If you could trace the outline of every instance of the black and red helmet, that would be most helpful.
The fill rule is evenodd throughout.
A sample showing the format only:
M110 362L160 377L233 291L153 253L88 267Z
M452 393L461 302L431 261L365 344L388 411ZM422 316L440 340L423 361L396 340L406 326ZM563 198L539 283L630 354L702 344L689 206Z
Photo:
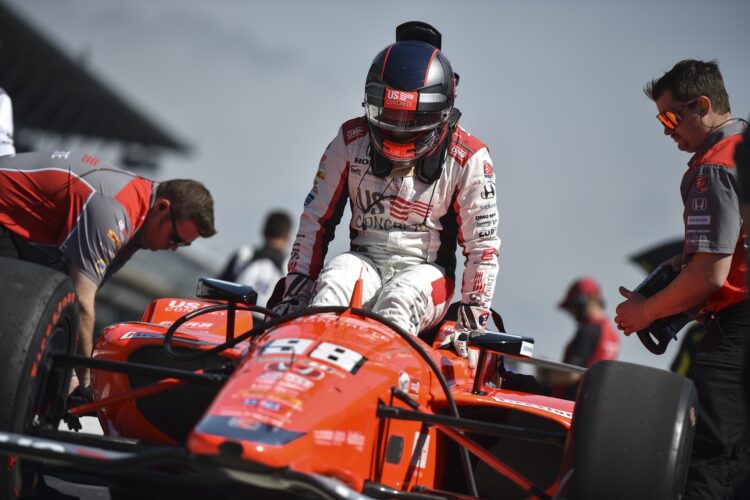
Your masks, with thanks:
M431 155L443 141L446 135L455 97L455 76L448 58L435 46L421 41L405 40L396 42L383 50L374 59L366 78L364 107L369 126L371 143L377 152L395 164L410 164L423 157Z

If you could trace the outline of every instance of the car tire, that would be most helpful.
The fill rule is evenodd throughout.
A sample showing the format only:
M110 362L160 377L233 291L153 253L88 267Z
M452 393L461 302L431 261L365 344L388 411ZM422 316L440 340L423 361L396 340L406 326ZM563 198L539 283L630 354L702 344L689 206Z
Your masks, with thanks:
M72 282L64 274L39 265L7 258L0 258L0 281L3 285L3 296L0 300L0 390L0 430L31 435L37 429L57 429L64 406L72 368L53 363L52 354L70 354L74 352L78 341L78 320L77 299ZM2 456L0 466L0 499L26 497L38 479L38 465L21 461L12 456Z
M566 497L574 499L676 499L680 497L685 484L695 428L697 405L697 392L692 382L684 377L662 370L623 362L603 361L593 365L585 374L578 391L572 424L568 442L571 471Z

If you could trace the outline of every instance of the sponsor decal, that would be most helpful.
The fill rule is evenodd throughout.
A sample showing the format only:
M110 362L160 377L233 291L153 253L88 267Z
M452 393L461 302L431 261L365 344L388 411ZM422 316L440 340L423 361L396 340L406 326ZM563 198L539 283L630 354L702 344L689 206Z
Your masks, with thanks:
M227 425L231 427L255 431L260 429L262 425L261 423L253 419L244 418L238 417L234 417L229 419Z
M534 344L529 342L522 341L520 352L521 355L529 357L532 357Z
M413 396L418 396L420 387L420 381L417 379L410 379L408 391L408 395L409 394Z
M81 158L81 162L88 164L95 167L100 163L100 160L93 156L88 154L83 154L85 155Z
M479 221L480 220L491 219L495 219L497 216L497 212L492 212L494 213L479 215L475 216L475 220Z
M181 300L170 300L169 304L165 309L165 311L182 312L191 312L196 310L200 308L202 304L201 303Z
M361 354L355 351L332 343L322 342L309 355L309 357L322 360L330 363L351 373L355 373L356 371L366 360Z
M409 390L408 389L410 378L408 374L404 372L400 372L398 380L398 384L399 390L405 393Z
M386 88L384 100L384 107L390 109L398 109L415 111L417 109L418 101L418 92L414 91L403 91L390 88Z
M695 179L693 188L695 192L702 193L707 192L708 188L708 177L705 175L698 175Z
M426 469L429 450L430 437L429 434L416 432L414 438L411 456L411 466L421 469Z
M492 260L494 255L499 255L499 253L497 249L491 248L489 249L485 249L482 254L481 260L483 261L487 261Z
M481 198L486 199L495 199L495 183L490 181L485 183L483 187L482 193L480 194Z
M361 175L362 170L361 167L351 166L350 167L350 173L356 175Z
M286 338L282 339L276 339L261 348L261 355L280 354L289 354L302 355L313 342L312 340L307 339Z
M420 201L410 202L400 197L396 197L391 203L390 208L390 216L395 219L405 221L408 217L410 213L415 213L418 217L423 218L428 216L431 208L428 204Z
M51 159L68 159L71 153L70 151L54 151L51 155Z
M111 239L117 250L119 250L120 249L122 245L121 241L117 235L114 230L110 229L107 232L107 236Z
M485 283L486 283L484 271L478 270L474 275L472 291L480 294L484 294L485 290Z
M324 169L318 169L318 170L315 177L317 178L315 179L325 180L326 176Z
M365 134L365 130L363 126L358 126L352 129L344 130L344 136L345 144L349 144L355 140L364 136Z
M120 340L152 340L154 339L163 340L164 336L163 334L148 332L137 332L127 332L120 337ZM174 342L196 345L215 345L215 344L207 341L181 337L174 337Z
M304 202L304 206L307 207L315 198L315 196L311 191L307 196Z
M491 177L494 173L493 167L492 166L489 162L485 161L483 164L484 175L488 177Z
M496 230L497 229L493 228L492 229L481 231L479 231L479 237L486 237L494 235Z
M124 221L125 220L118 219L117 224L118 222L118 228L120 231L121 236L123 236L123 238L126 234L126 225Z
M325 154L321 155L320 164L324 164L327 160L327 155Z
M356 451L363 451L364 448L365 438L364 434L356 431L352 431L330 430L325 429L313 431L313 438L316 444L323 446L340 446L347 445L352 446L358 450Z
M383 214L385 211L385 207L382 201L384 197L384 193L374 192L364 189L359 189L356 194L356 205L359 209L368 214L377 215Z
M12 443L16 445L24 447L51 451L57 453L66 453L66 448L62 445L54 442L44 441L36 438L20 437L3 433L0 433L0 443Z
M527 402L518 401L502 398L494 397L493 395L492 399L499 402L517 406L527 407L536 409L564 417L568 419L572 419L573 413L549 407Z
M357 164L364 165L369 165L370 161L368 158L363 158L355 157L354 161L356 165Z
M95 261L95 269L98 275L103 275L106 270L107 266L106 262L102 259L100 258Z
M687 225L711 225L711 216L687 216Z
M478 325L483 328L486 326L489 318L489 312L481 313L478 317Z
M466 161L469 156L469 151L457 144L452 144L449 150L448 154L456 159L460 166L464 166Z
M495 224L495 221L485 221L477 224L477 227L487 227L491 226Z
M482 211L496 208L496 204L495 203L492 203L488 204L479 206L479 210Z
M697 212L701 212L706 210L707 206L707 199L705 198L696 198L692 200L692 210Z

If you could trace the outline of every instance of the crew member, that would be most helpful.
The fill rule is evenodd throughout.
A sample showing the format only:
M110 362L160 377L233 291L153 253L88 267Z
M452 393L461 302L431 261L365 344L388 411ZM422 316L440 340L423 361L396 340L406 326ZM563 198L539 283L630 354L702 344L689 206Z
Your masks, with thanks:
M691 372L699 397L699 407L694 446L685 499L729 498L737 478L736 472L747 448L748 411L742 384L742 367L750 329L750 309L747 303L745 239L738 203L738 184L733 154L747 123L731 116L728 96L716 61L683 60L662 76L649 82L643 90L655 102L664 134L674 140L678 148L692 155L682 179L681 190L684 207L683 221L685 230L683 253L671 261L682 272L665 288L647 299L622 287L621 292L627 299L617 307L616 324L627 335L644 329L656 320L700 306L709 321L709 329L697 349Z

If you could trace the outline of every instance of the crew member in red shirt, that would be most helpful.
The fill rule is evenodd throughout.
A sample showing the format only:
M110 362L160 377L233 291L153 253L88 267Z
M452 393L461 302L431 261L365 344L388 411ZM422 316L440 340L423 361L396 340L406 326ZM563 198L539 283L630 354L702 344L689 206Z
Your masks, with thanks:
M750 330L750 309L747 302L745 239L738 200L739 190L734 158L735 149L740 142L747 123L731 116L729 99L716 61L683 60L663 76L648 83L644 90L655 103L664 134L674 140L678 149L693 154L682 177L681 190L683 203L684 243L682 254L672 259L672 266L679 273L667 287L648 298L621 287L621 292L627 299L617 307L616 324L627 335L645 329L656 320L699 307L709 320L709 329L697 349L690 376L698 390L699 406L693 451L684 499L730 498L735 484L741 479L737 472L748 457L748 421L750 417L743 389L743 366Z
M592 278L584 277L572 283L563 299L557 306L569 313L577 323L577 329L574 336L567 345L564 353L563 362L588 368L597 361L617 359L620 349L620 339L604 309L605 305L599 285ZM580 376L578 373L557 372L549 374L551 384L553 388L553 393L559 397L574 398Z
M51 153L28 153L0 157L0 256L30 261L70 274L79 299L79 353L90 356L93 348L94 300L97 289L139 249L166 250L188 245L200 236L207 237L215 235L212 196L200 182L178 179L158 183L106 164L94 156L67 151ZM88 385L88 372L81 370L79 376L83 385Z

